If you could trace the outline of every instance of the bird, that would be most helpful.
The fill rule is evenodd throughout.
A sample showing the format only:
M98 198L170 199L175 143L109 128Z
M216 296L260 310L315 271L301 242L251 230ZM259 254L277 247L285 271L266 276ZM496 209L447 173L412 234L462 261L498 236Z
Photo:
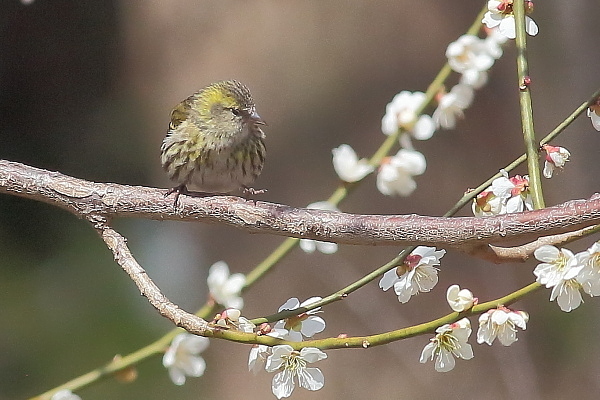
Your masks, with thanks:
M162 143L161 150L161 163L169 178L177 185L167 192L166 196L176 192L175 205L180 194L192 194L192 192L203 194L226 194L240 189L245 193L256 194L265 192L251 187L262 171L265 160L266 150L264 142L265 136L261 126L266 124L257 112L252 96L247 86L236 80L225 80L211 84L196 92L181 102L172 110L168 132Z

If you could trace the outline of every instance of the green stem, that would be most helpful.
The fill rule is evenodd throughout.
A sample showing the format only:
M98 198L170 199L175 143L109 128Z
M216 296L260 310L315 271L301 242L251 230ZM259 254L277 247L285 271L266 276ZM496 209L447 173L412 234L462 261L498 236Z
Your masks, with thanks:
M517 74L519 90L519 101L521 113L522 126L524 141L526 149L529 183L533 204L535 209L540 209L545 207L542 190L541 175L538 157L538 148L535 137L530 86L530 80L528 68L527 51L525 21L525 2L521 0L513 2L513 6L516 28L517 68Z

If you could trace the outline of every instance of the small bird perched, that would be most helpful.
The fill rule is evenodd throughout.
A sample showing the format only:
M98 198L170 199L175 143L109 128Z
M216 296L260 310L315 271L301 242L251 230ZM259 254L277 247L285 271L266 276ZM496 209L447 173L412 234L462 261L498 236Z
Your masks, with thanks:
M176 202L180 193L188 193L188 190L206 193L228 193L238 189L252 194L261 192L249 187L261 173L265 158L264 132L259 127L266 124L256 112L254 102L248 88L234 79L214 83L200 90L178 104L172 112L169 130L161 146L161 162L170 179L176 182L177 186L166 194L177 192Z

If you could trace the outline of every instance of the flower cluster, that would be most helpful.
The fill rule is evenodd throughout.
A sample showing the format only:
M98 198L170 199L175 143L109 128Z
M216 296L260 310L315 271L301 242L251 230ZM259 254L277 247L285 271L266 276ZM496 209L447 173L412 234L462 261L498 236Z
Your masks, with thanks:
M440 265L440 259L445 255L445 250L438 250L434 247L418 246L410 255L405 258L403 264L385 273L379 283L379 287L385 291L393 287L396 295L401 303L405 303L409 301L411 297L421 292L428 292L438 283L438 268L435 267Z
M495 179L490 186L476 196L472 205L472 210L475 216L488 216L502 214L519 212L533 209L533 204L529 190L529 180L527 175L523 176L517 175L513 177L509 178L505 170L501 170L503 176Z
M296 383L301 387L313 391L321 389L324 384L324 376L318 368L307 367L307 363L313 363L327 358L326 354L317 348L307 347L295 352L290 345L281 345L270 347L263 345L254 345L250 352L248 362L248 369L255 373L263 369L269 372L277 372L272 381L272 392L279 399L291 396ZM267 328L266 335L291 341L301 342L304 337L311 337L315 334L323 331L326 326L325 321L315 314L320 313L320 306L313 309L279 321L274 325L273 329ZM301 303L297 298L291 298L278 308L278 312L295 310L299 308L309 307L322 298L318 297L312 297Z
M550 301L556 300L562 311L569 312L577 308L583 301L581 294L581 290L593 297L600 295L600 240L586 250L575 255L568 249L560 249L550 245L544 245L535 250L534 255L536 259L542 262L535 268L534 273L537 277L536 281L545 286L552 289Z
M516 31L515 20L513 10L513 0L488 0L488 10L481 21L489 28L493 28L497 27L501 34L510 39L514 39L516 36ZM538 27L534 21L528 16L526 16L525 27L528 34L534 37L538 32ZM527 15L533 11L533 1L524 0L525 4L525 11Z
M473 358L473 350L468 340L472 332L470 322L466 317L452 324L446 324L436 329L436 334L424 348L421 354L420 361L422 363L435 359L435 369L439 372L446 372L452 370L455 365L455 357L467 360ZM486 343L491 346L497 337L502 345L508 346L517 341L517 327L525 330L530 315L523 311L514 311L502 306L479 315L479 328L477 334L477 340L479 344ZM457 285L453 285L448 288L447 295L448 303L454 311L460 312L465 311L477 304L477 300L468 289L462 289Z

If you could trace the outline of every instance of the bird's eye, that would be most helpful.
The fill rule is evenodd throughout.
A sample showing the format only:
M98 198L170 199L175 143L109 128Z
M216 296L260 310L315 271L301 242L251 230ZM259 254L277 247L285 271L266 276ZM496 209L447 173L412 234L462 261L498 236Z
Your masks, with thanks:
M236 108L230 108L230 110L234 115L239 117L240 115L241 117L241 110L240 110Z

